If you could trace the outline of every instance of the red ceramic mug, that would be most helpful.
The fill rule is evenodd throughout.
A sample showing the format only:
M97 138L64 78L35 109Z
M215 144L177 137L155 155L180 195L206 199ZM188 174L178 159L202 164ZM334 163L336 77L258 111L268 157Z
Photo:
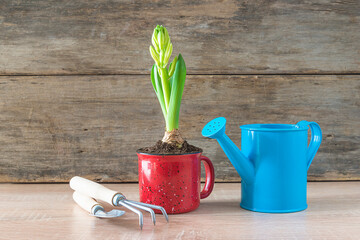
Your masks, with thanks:
M140 201L146 203L157 205L164 207L168 214L175 214L189 212L198 208L201 199L208 197L213 190L215 177L213 165L209 158L201 155L201 152L189 154L159 155L137 152L139 168L139 181ZM201 161L205 164L206 180L204 188L201 192Z

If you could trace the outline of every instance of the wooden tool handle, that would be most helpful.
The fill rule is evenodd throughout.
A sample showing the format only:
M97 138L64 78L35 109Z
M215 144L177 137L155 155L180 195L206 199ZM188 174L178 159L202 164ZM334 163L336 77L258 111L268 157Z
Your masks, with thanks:
M109 189L99 184L84 178L78 176L74 176L70 181L70 187L74 190L84 195L100 200L104 201L114 206L113 202L113 198L118 192Z
M76 203L82 208L86 211L90 213L94 214L94 207L98 205L98 206L102 208L101 205L100 205L92 198L82 194L76 191L73 194L73 198Z

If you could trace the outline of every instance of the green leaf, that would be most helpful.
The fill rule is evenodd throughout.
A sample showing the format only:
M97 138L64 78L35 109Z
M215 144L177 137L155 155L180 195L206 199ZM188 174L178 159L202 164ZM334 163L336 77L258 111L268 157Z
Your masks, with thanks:
M168 71L166 68L162 68L158 66L157 65L158 72L161 79L163 94L165 102L166 109L168 112L168 108L170 100L171 90L169 80Z
M170 86L170 90L172 88L173 78L174 77L170 77L169 80Z
M165 104L163 91L162 87L161 78L158 72L158 70L156 64L154 64L152 69L151 72L151 79L157 96L163 113L165 121L166 121L167 117L167 113Z
M154 64L151 71L151 80L154 90L157 96L157 90L154 76L153 72L154 70L155 64Z
M169 105L168 109L167 120L167 131L171 131L175 129L178 129L179 121L179 115L181 102L186 76L186 67L185 62L181 55L182 54L179 54L178 59L176 63L174 74L173 74L171 82L171 92Z

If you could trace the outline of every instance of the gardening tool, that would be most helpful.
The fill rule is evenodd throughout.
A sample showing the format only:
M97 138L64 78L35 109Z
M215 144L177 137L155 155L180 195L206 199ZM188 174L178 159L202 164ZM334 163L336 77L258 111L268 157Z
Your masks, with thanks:
M166 211L162 207L154 205L128 200L126 198L123 194L109 189L99 184L89 180L81 177L75 176L70 181L70 187L74 190L84 195L86 195L98 200L101 200L110 204L114 206L123 206L139 215L139 223L141 230L143 226L143 216L142 212L137 209L140 209L149 212L151 216L154 226L156 222L155 214L152 209L160 210L168 222L168 217Z
M122 216L125 212L120 210L114 209L108 212L106 212L101 204L100 204L92 198L75 191L73 194L73 198L76 203L82 208L88 212L93 216L101 218L112 218Z
M241 186L242 191L240 207L254 211L276 213L301 211L307 208L306 197L307 171L321 143L322 137L322 133L318 124L314 122L300 121L296 125L288 124L256 124L244 125L240 127L242 133L241 142L242 148L241 152L225 133L226 118L221 117L211 120L203 129L202 134L203 136L216 139L235 168L243 180ZM308 134L309 125L312 135L309 147L307 146Z

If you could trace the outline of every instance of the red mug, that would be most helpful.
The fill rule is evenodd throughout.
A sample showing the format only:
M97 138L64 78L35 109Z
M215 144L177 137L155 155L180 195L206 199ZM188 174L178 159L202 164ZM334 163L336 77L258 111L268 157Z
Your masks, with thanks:
M201 152L189 154L159 155L137 152L138 157L139 177L139 182L140 202L162 206L166 210L168 214L175 214L189 212L195 210L200 205L200 200L209 196L213 190L215 177L213 165L209 158L201 155ZM201 185L201 162L204 162L206 177L205 186L200 193Z

